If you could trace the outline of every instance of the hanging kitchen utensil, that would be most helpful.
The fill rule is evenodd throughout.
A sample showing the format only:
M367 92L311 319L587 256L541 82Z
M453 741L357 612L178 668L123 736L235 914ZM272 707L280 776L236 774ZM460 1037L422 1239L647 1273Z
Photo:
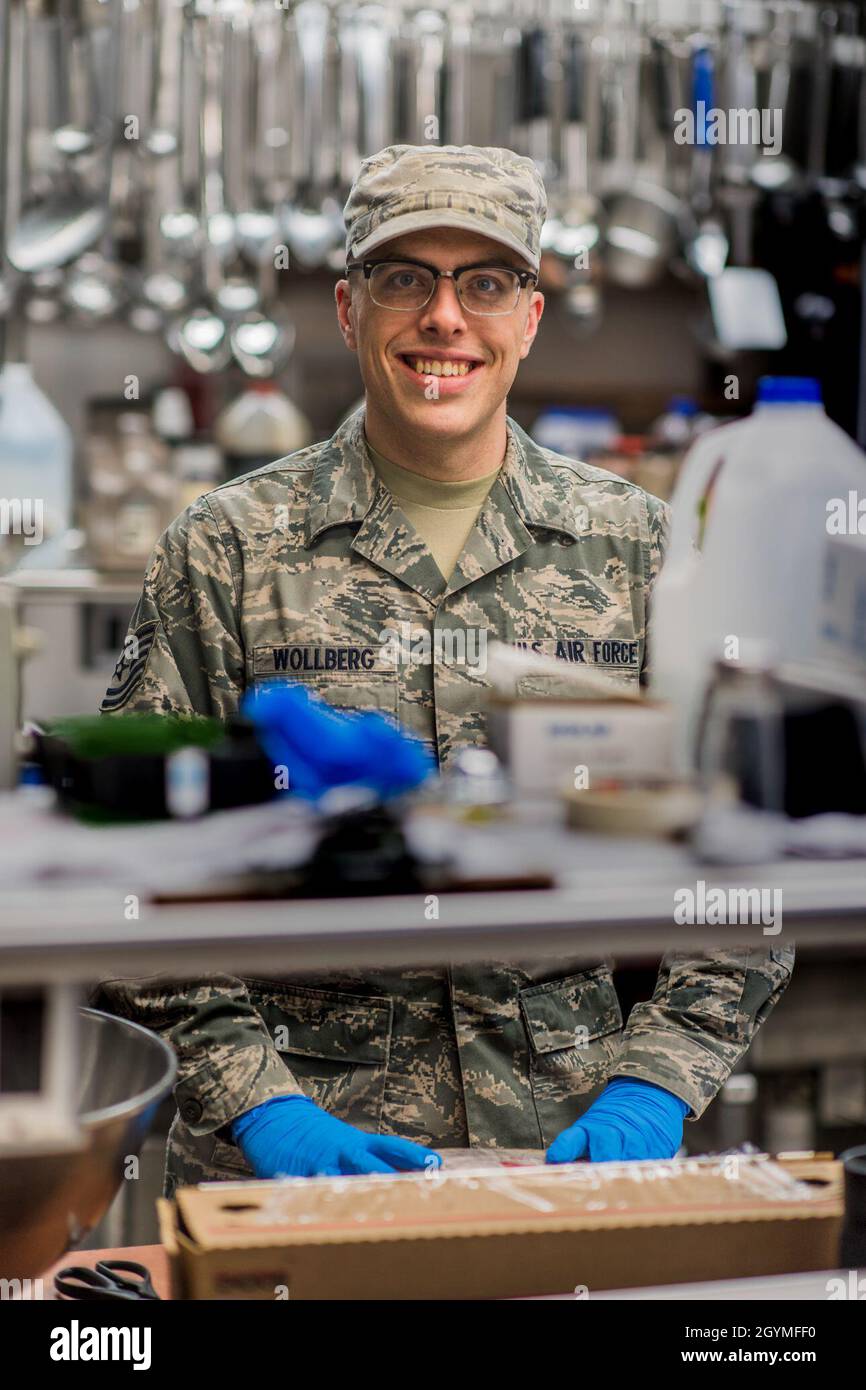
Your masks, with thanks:
M827 134L824 167L827 176L847 181L856 165L858 158L858 118L866 41L858 32L858 14L852 5L838 7L837 20L829 45L830 66L828 92Z
M123 261L120 251L122 241L130 239L136 219L135 211L141 204L141 184L137 175L141 154L141 113L145 112L146 78L151 63L152 17L143 7L121 9L117 39L125 62L119 68L111 137L103 151L108 167L108 222L96 248L86 251L67 268L60 296L64 306L77 320L92 324L117 317L126 304L137 277ZM134 134L126 128L131 113L140 124ZM67 127L74 130L83 124L80 120ZM85 104L79 95L77 106L82 109Z
M144 214L144 189L140 176L140 163L147 131L150 84L156 57L154 50L153 19L154 0L139 0L132 4L122 0L117 39L120 51L117 82L110 141L107 142L106 158L110 158L109 189L110 232L130 260L139 258L141 251L141 230Z
M600 320L601 298L596 276L595 258L603 226L601 202L589 191L589 142L586 116L588 103L587 78L587 38L583 31L573 29L564 34L562 58L564 98L559 165L561 176L553 201L555 210L545 225L545 242L562 267L563 303L571 319L578 322L585 332L596 328Z
M29 128L17 155L22 167L11 183L20 202L9 208L7 259L24 274L68 264L96 243L107 227L110 166L107 149L112 137L118 56L118 26L121 10L120 0L110 0L89 6L86 39L81 27L78 0L57 0L56 8L48 9L48 0L39 0L35 13L44 16L51 74L44 78L61 96L58 112L70 111L65 99L64 60L60 45L64 20L73 19L77 47L86 41L92 45L88 80L83 86L94 101L86 139L81 139L80 121L57 117L62 123L53 130ZM33 192L33 155L48 160L50 148L56 153L56 164L42 167ZM29 111L37 102L32 73L27 70L25 94ZM25 49L25 65L33 50L32 41ZM80 98L83 81L77 79L75 91Z
M285 93L290 90L290 70L289 35L284 22L284 12L279 6L255 8L253 28L254 58L253 95L256 106L255 124L257 133L256 147L252 154L254 175L263 206L274 209L288 198L291 185L289 116Z
M164 235L162 219L183 206L180 172L180 142L182 137L183 47L183 0L154 0L150 14L153 57L146 129L138 167L144 192L142 262L129 322L140 331L159 331L186 306L189 295L189 276L176 243ZM197 244L199 228L197 220L190 213L189 236Z
M283 28L276 29L269 13L261 9L250 13L248 25L235 28L235 102L229 114L242 137L237 147L242 157L234 173L235 223L238 243L250 264L255 267L257 283L257 303L233 322L230 329L230 346L235 361L249 377L261 379L272 377L285 363L294 345L295 329L279 298L277 264L283 245L275 207L267 202L266 180L258 177L253 153L264 146L274 118L269 107L259 99L260 81L275 81ZM263 129L262 120L272 123Z
M445 51L447 28L444 16L436 10L425 8L412 13L401 36L402 106L398 136L400 142L418 145L443 144Z
M702 346L708 354L722 361L744 351L779 351L787 344L787 332L783 308L776 279L768 269L754 267L754 217L762 195L752 175L757 157L753 143L731 137L736 133L727 128L718 155L723 174L717 201L723 211L730 234L729 264L707 280L711 317ZM759 44L766 28L767 14L764 7L747 0L727 5L723 68L714 101L726 117L739 110L760 117L758 74ZM700 69L694 86L700 87Z
M218 300L225 287L224 263L233 250L233 227L224 203L221 89L223 51L223 16L219 10L212 10L206 0L200 0L194 10L192 33L199 83L199 166L200 186L199 201L202 232L201 258L202 294L199 302L191 312L170 326L168 340L172 349L180 353L196 372L211 374L223 370L231 359L227 320Z
M631 289L651 287L662 278L678 244L684 209L679 199L661 183L663 172L659 163L646 172L640 167L638 118L640 90L639 40L633 28L623 25L609 36L600 77L602 110L601 149L607 157L601 199L607 213L604 241L604 265L606 276L617 285Z
M249 13L244 0L222 0L223 17L221 26L222 44L219 94L221 154L221 183L224 212L232 232L225 248L223 283L215 296L221 311L231 318L259 307L258 281L250 274L249 260L244 256L238 229L238 211L250 212L255 219L249 180L252 168L250 149L255 137L252 121L253 105L250 99L250 76Z
M583 251L592 252L599 241L603 216L600 202L590 191L589 147L587 117L587 57L585 36L580 31L573 31L566 36L565 63L565 105L561 152L562 192L558 223L553 241L553 249L561 258L572 261Z
M334 194L337 154L330 142L334 121L331 109L334 55L331 9L319 0L301 0L292 14L296 65L292 90L291 163L293 178L293 195L282 210L280 223L293 260L305 270L323 264L332 250L342 242L344 235L341 208ZM362 9L347 20L354 28L365 29ZM367 22L367 29L380 18L380 12L376 10L376 20Z
M0 0L0 373L5 363L6 335L6 321L14 306L16 297L16 279L6 260L6 210L7 182L6 178L9 131L10 81L10 40L11 34L10 11L11 0Z
M201 151L200 128L201 88L198 52L196 6L188 0L178 0L181 16L180 52L178 87L178 150L175 164L166 159L158 180L160 204L159 233L166 244L168 259L199 266L203 231L201 223Z
M659 166L663 171L662 180L665 186L685 201L688 197L691 169L689 146L674 138L678 125L691 103L692 50L691 36L684 36L677 30L669 28L651 33L647 51L643 54L648 81L646 85L652 128L647 137L659 151Z
M360 165L361 111L361 95L357 53L352 25L347 18L339 27L337 37L339 56L339 79L338 184L342 196L346 197Z
M762 72L759 82L759 111L768 113L774 140L780 147L776 154L764 147L753 161L749 175L754 185L764 191L773 191L790 187L797 177L797 167L787 146L788 119L791 109L793 70L793 37L795 18L794 6L789 5L773 8L769 22L770 27L763 44L766 60L766 78Z
M787 43L785 58L787 64L785 100L783 111L783 152L793 167L796 183L800 174L807 168L813 79L813 60L817 26L817 7L800 1L786 6L782 12L775 15L775 29L782 31L780 36L776 31L772 37L774 45L781 41L783 51ZM771 91L773 85L771 68Z
M693 270L705 280L721 273L726 263L729 251L729 241L720 217L714 207L713 190L713 154L709 139L709 114L715 107L715 63L713 51L707 47L697 47L693 55L693 79L692 102L695 143L692 152L692 176L690 194L690 204L695 226L686 243L686 259Z
M113 109L112 95L116 87L116 74L105 71L101 64L107 59L116 70L118 59L112 60L110 36L105 31L101 37L94 21L99 11L89 0L73 0L71 4L61 9L60 50L57 70L61 76L64 106L61 122L52 132L52 143L63 155L76 157L90 153L102 142L110 138L109 132L102 133L104 113ZM109 84L100 96L100 83L107 79Z
M359 153L364 158L393 143L393 135L395 114L392 75L392 49L394 38L393 16L388 9L379 5L365 5L355 12L352 24L358 67L358 74L361 97L360 118Z
M279 300L276 261L276 255L280 245L275 234L272 245L259 251L259 300L263 308L249 311L232 324L230 332L231 351L235 361L249 377L265 380L275 375L286 363L294 346L296 335L295 326Z
M758 83L752 47L755 36L760 34L765 22L764 10L752 0L739 0L726 6L725 55L719 90L721 96L720 105L724 112L743 111L749 113L758 111ZM720 148L720 159L722 174L719 201L724 210L730 235L730 259L736 266L751 266L753 261L754 217L761 195L751 176L756 153L746 141L727 138Z
M853 123L852 135L856 143L858 102L851 111L850 94L850 76L856 77L856 36L840 33L840 26L850 7L819 10L817 17L817 38L813 52L813 83L807 180L812 196L820 199L823 227L818 230L824 246L825 262L837 262L841 251L842 260L852 259L852 249L858 241L857 199L850 196L855 189L850 177L856 167L858 148L850 143L847 122ZM834 95L839 76L846 90L844 100ZM847 60L844 66L836 64L840 41ZM847 129L841 130L839 121L844 116Z
M340 191L344 196L357 173L361 159L396 142L397 98L395 87L395 53L397 34L393 12L381 6L366 5L351 14L341 26L339 36L339 86L340 98L339 147L336 154ZM338 273L345 264L345 232L340 208L334 208L334 240L326 258L329 268Z
M252 266L258 268L263 257L273 257L273 246L279 239L279 222L273 202L268 199L256 157L266 146L269 131L261 126L265 111L260 98L260 84L272 80L272 68L277 49L272 17L266 10L251 10L244 27L237 26L234 36L235 47L234 56L237 116L230 119L241 135L239 166L234 172L234 218L237 243L244 256ZM261 306L263 289L259 284L259 301Z
M488 40L489 21L483 12L476 14L471 6L462 2L449 6L444 75L443 79L444 97L443 105L444 127L441 137L443 143L460 145L470 143L486 144L491 142L482 137L479 141L472 137L470 114L470 98L477 98L479 94L473 84L474 69L473 58L477 48ZM495 120L495 111L485 111L484 115ZM489 60L484 67L489 71L491 64Z
M860 75L859 95L856 119L857 127L857 150L856 159L853 171L855 181L860 189L866 191L866 62L865 60Z
M542 178L547 181L555 177L551 156L551 96L549 76L551 60L549 31L538 24L523 30L516 52L517 67L516 76L517 110L514 147L534 161Z
M446 126L442 143L461 145L498 146L513 144L512 129L515 113L515 51L520 39L520 23L529 22L529 7L525 0L521 6L503 5L500 0L450 0L447 6L448 32L446 59L445 96Z

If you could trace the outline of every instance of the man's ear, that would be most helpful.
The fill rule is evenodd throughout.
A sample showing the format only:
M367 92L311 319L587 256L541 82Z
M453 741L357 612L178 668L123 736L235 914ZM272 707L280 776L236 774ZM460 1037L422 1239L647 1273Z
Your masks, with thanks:
M337 312L338 324L346 346L353 351L357 351L357 339L355 327L355 316L352 302L351 287L348 279L344 278L338 281L335 287L335 297Z
M543 313L545 302L544 295L539 291L532 291L519 354L521 360L527 357L538 330L539 323Z

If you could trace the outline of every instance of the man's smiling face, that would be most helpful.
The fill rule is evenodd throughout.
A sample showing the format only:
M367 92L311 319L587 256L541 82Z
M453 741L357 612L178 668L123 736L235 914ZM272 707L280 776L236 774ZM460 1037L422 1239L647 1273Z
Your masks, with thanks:
M521 360L528 354L543 310L543 296L527 285L512 313L484 316L466 311L459 302L452 279L438 279L432 299L422 308L408 312L380 307L372 301L362 272L357 270L337 285L338 317L346 345L357 352L369 407L388 416L404 436L424 434L445 439L467 438L486 426L501 411ZM507 266L517 270L529 268L516 253L483 235L444 228L403 235L375 249L369 260L410 258L444 270L480 264Z

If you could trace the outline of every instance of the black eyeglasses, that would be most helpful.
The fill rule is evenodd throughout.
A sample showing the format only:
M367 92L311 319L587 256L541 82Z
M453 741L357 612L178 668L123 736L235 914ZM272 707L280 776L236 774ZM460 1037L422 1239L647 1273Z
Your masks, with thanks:
M452 279L459 302L470 313L484 316L503 315L513 312L517 306L521 291L529 284L536 285L538 277L532 272L489 263L481 263L459 267L449 272L423 262L408 259L348 262L345 271L362 270L372 301L380 307L402 312L418 311L430 301L440 278Z

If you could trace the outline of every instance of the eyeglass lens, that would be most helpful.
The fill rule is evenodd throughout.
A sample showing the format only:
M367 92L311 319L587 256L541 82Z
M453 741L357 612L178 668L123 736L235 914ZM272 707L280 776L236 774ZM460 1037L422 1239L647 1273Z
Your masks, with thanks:
M373 267L368 284L371 296L380 307L408 310L422 308L431 298L435 285L435 276L426 268L408 263L389 262ZM495 314L509 311L514 308L519 297L520 281L515 273L499 267L478 267L462 272L455 283L459 300L468 311L478 314Z

